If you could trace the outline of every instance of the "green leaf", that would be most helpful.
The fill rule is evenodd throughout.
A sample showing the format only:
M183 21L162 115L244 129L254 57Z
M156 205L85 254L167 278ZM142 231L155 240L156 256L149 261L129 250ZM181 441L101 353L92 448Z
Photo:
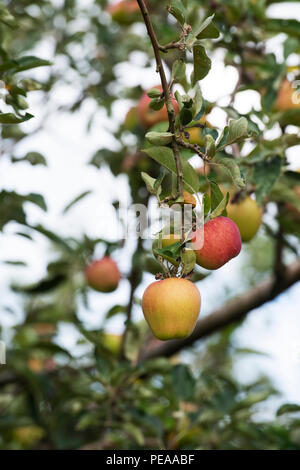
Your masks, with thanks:
M296 209L300 211L300 199L294 189L288 181L283 181L280 179L273 187L270 193L269 192L269 196L273 201L278 202L286 202L293 205Z
M29 152L22 158L18 158L12 157L12 162L15 163L26 161L28 161L31 165L35 166L36 165L42 165L46 166L47 164L46 160L44 156L38 152Z
M220 34L219 30L218 29L214 24L213 22L212 22L215 15L214 14L210 16L200 25L195 34L197 38L197 39L218 38Z
M22 261L6 260L5 261L1 261L5 264L15 266L27 266L27 263L26 263Z
M269 19L264 25L266 31L276 32L279 33L285 33L289 36L300 38L300 22L294 19Z
M163 107L165 104L165 100L160 98L154 98L150 101L149 106L152 110L158 111L163 108Z
M67 205L63 210L63 214L67 213L75 204L84 198L88 195L92 193L92 191L91 190L87 190L82 193L75 198L69 203Z
M147 93L148 97L153 98L159 98L161 96L161 92L160 90L156 88L153 88L147 91Z
M119 305L115 305L107 311L106 316L105 314L106 319L112 318L114 316L121 313L126 313L127 311L127 307L125 306Z
M63 239L53 232L45 228L41 225L40 224L35 226L30 226L31 228L47 237L50 240L54 243L58 245L63 247L67 251L71 252L73 251L70 247L68 243Z
M231 120L228 127L227 125L224 130L218 141L217 146L218 150L222 150L227 146L245 139L249 136L248 131L248 123L247 118L243 117L237 120Z
M197 82L198 81L203 79L209 73L211 66L211 61L209 57L207 55L205 49L202 45L194 45L193 49L194 69L193 75L192 78L192 85L194 86Z
M183 267L182 271L184 275L185 274L189 274L194 269L196 262L196 255L194 251L194 250L189 249L185 249L182 253L181 256L181 260Z
M51 64L52 63L47 60L46 60L33 56L27 56L16 60L16 65L13 69L14 73L15 73L42 66L50 66Z
M178 261L181 255L181 243L179 242L175 242L174 244L167 246L163 248L162 243L160 237L159 239L155 239L152 246L152 250L155 257L161 256L162 257L177 267L179 266L179 261Z
M24 122L34 117L32 115L28 113L27 113L23 116L16 116L15 114L11 113L0 113L0 123L3 124L16 124Z
M142 171L141 176L146 185L147 189L150 194L153 194L159 196L159 195L161 192L161 188L160 184L157 188L156 182L157 184L157 180L146 173Z
M38 283L33 285L25 286L13 286L13 290L17 292L22 292L33 295L35 294L39 294L51 291L52 290L59 286L60 284L66 280L66 276L61 274L57 274L57 275L50 278L47 278L42 280Z
M137 426L132 423L126 423L122 425L121 424L121 429L122 429L132 437L139 446L143 446L145 441L142 430Z
M216 208L212 211L210 215L210 219L223 215L226 215L226 207L228 203L229 199L229 194L227 191L227 193L220 202Z
M210 158L212 158L215 156L216 150L215 140L213 138L210 134L208 134L205 136L206 148L206 152L205 150L206 155Z
M235 186L236 186L241 189L245 187L245 183L242 177L241 176L240 169L235 159L231 158L221 158L216 160L218 164L224 166L228 171L230 175Z
M143 152L144 152L161 165L165 167L175 175L177 176L177 170L173 152L170 148L166 147L158 147L152 147L148 149L144 149ZM181 157L180 159L183 173L183 180L187 187L195 193L199 191L199 179L197 174L194 169L185 159Z
M210 181L211 201L211 209L212 211L220 204L224 197L224 196L217 183L211 180Z
M181 59L174 61L172 68L172 73L171 77L174 82L179 83L184 83L186 80L186 67L185 62Z
M289 37L285 40L284 45L284 57L286 60L289 56L289 55L298 51L299 51L300 45L299 40L293 37Z
M41 209L46 210L47 208L44 199L41 195L33 193L24 196L18 194L14 192L10 192L3 190L0 194L0 204L5 207L5 211L0 211L0 231L3 227L3 226L11 220L15 220L17 222L22 224L26 224L26 218L24 209L23 204L28 201L38 205Z
M209 194L207 193L206 192L203 196L203 202L204 218L208 215L211 209L211 199Z
M187 108L188 107L183 107L180 112L179 117L180 115L180 120L183 126L187 125L188 124L192 121L193 117L193 115L192 110Z
M178 22L183 26L185 22L185 18L186 12L185 8L180 0L172 0L167 7L167 9L170 14L175 17Z
M194 378L189 369L187 365L181 364L177 364L179 365L174 366L172 370L172 383L175 395L179 400L188 400L194 397L196 387L196 383Z
M194 108L194 114L195 120L199 119L198 116L202 109L203 105L203 101L202 96L201 89L198 83L196 83L195 88Z
M290 109L278 115L278 121L281 126L285 126L290 125L300 126L300 109Z
M256 199L259 205L261 204L265 197L269 194L279 177L281 172L282 158L276 156L266 161L259 162L254 165L254 173L253 177L256 185Z
M4 5L2 1L1 0L0 7L0 21L10 27L14 27L13 28L17 26L17 23L14 17Z
M145 137L151 144L156 145L168 145L172 140L173 134L170 132L158 132L150 131L152 132L148 132Z
M287 403L288 404L284 404L279 407L276 414L277 416L281 416L284 414L288 413L292 413L299 412L300 410L300 406L299 404Z

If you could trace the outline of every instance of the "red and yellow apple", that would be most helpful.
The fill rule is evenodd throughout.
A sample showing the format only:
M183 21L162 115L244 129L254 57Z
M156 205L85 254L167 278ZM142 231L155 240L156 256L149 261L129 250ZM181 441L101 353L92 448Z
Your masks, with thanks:
M196 255L196 263L200 266L210 270L215 270L221 267L241 252L241 238L239 230L235 223L231 219L221 216L213 219L205 223L204 226L198 229L193 240L194 248Z
M297 90L293 88L292 84L289 80L285 78L281 84L278 95L275 105L275 108L280 111L286 111L292 109L299 109L300 107L300 96L298 95L297 103L294 99L294 95Z
M137 109L139 120L144 128L148 129L156 124L164 121L168 121L168 114L165 104L160 110L156 111L150 108L149 105L151 98L149 98L146 90L141 97L138 104ZM175 112L175 114L178 114L179 110L178 104L172 94L172 101ZM158 85L154 87L162 92L162 87Z
M109 4L106 11L110 14L113 20L117 23L121 25L129 25L143 18L142 17L140 11L139 6L136 0L122 0L116 3Z
M106 256L101 259L94 261L85 269L85 275L88 285L92 288L97 291L106 293L114 291L118 286L119 282L121 278L121 274L115 261L108 256Z
M188 337L193 331L200 312L201 302L200 294L197 288L191 281L180 278L167 278L167 279L156 281L149 285L145 291L142 300L142 307L145 318L154 336L161 340L168 340Z
M243 199L241 199L235 203L230 202L227 206L227 215L230 219L234 221L238 228L240 232L241 236L243 242L247 242L251 240L256 234L258 230L261 225L262 221L263 210L258 206L256 201L249 196L247 196Z

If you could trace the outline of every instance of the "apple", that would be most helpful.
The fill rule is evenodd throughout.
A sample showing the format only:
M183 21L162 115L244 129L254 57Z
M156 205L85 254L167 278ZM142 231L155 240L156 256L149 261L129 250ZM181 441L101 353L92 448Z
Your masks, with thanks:
M184 201L182 202L174 202L171 206L172 209L175 210L181 210L185 204L187 205L191 205L193 209L194 208L195 208L197 204L197 202L194 196L187 191L183 191L183 195ZM177 207L180 206L182 207Z
M239 230L236 224L231 219L221 216L213 219L205 223L203 227L199 228L196 232L194 239L193 237L194 248L196 255L196 263L200 266L210 270L215 270L221 267L241 252L241 238ZM198 247L196 241L203 239L203 243L202 247Z
M129 25L141 19L142 19L138 3L134 0L122 0L116 3L108 5L106 10L111 16L113 20L117 23L121 25Z
M22 446L27 447L31 446L35 444L43 438L45 434L45 431L40 427L36 425L24 425L26 426L21 426L17 427L12 430L12 435L13 439L18 441Z
M103 342L104 347L108 350L114 355L116 355L120 352L122 340L122 336L117 334L108 333L104 333L102 340Z
M28 359L27 364L29 370L34 373L49 372L55 370L57 366L55 362L52 358L42 358L32 357Z
M161 340L168 340L188 337L193 331L200 312L201 302L200 294L197 288L191 281L180 278L167 278L167 279L156 281L149 285L143 294L142 303L142 307L145 318L154 336Z
M191 127L184 130L189 134L189 138L184 137L184 140L192 144L196 144L200 146L204 146L205 144L205 136L202 128L200 127ZM210 128L212 127L210 123L206 121L206 115L205 115L196 123L199 124L205 124L207 128L208 127Z
M114 291L118 286L121 276L120 272L116 263L108 256L106 256L101 259L94 261L85 269L85 275L88 285L92 288L97 291L106 293Z
M148 106L151 100L148 96L146 90L141 97L138 104L137 109L139 120L144 128L148 129L156 124L164 121L168 121L168 115L167 110L165 105L158 111L153 110ZM174 109L176 115L179 111L179 107L177 102L172 94L172 101ZM162 87L158 85L154 87L162 92Z
M298 91L294 88L293 88L292 84L288 79L284 79L282 83L281 84L278 95L275 105L276 109L280 111L286 111L292 109L299 109L300 107L300 100L298 96L298 103L294 102L293 99L294 92Z
M52 323L46 322L44 323L40 322L42 323L37 323L34 325L34 329L38 336L40 341L50 341L51 337L55 335L57 331L56 329L56 325Z
M124 129L130 131L134 130L137 125L138 125L138 121L137 108L135 107L131 107L127 113L125 118L124 125Z
M263 210L259 207L254 199L247 195L244 199L242 199L235 203L230 202L227 206L227 216L232 220L233 220L239 229L241 235L242 241L247 242L251 240L256 234L261 224L262 220Z
M176 243L181 241L181 239L180 235L176 234L170 234L167 236L163 236L161 240L162 246L162 248L164 248L172 245Z

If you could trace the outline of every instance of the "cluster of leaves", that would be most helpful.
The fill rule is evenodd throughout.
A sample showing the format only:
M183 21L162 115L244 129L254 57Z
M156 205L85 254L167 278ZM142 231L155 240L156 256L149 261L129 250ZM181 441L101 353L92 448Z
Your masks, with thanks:
M128 273L133 301L125 305L113 305L105 314L102 329L95 331L87 330L80 320L79 305L83 300L88 308L88 290L79 274L99 243L108 252L122 248L122 243L111 244L106 240L64 239L41 225L29 226L26 217L26 202L33 203L46 212L46 206L42 196L35 194L21 195L4 189L0 194L0 230L12 221L18 223L16 234L35 241L36 232L55 244L56 259L47 265L47 275L31 286L14 286L15 293L24 297L24 319L17 322L7 353L7 366L0 369L0 448L79 448L95 441L102 448L242 449L246 448L289 449L299 448L299 424L297 404L278 409L278 420L262 424L255 415L257 403L264 403L273 390L265 380L244 387L234 379L231 368L236 356L229 340L233 330L225 332L206 346L202 357L196 357L192 373L190 367L164 359L132 365L138 358L141 348L157 346L144 324L130 323L124 360L119 358L119 348L112 347L106 332L106 321L116 315L127 313L130 306L140 304L135 294L145 271L155 274L161 267L150 257L147 245L139 242ZM278 215L287 247L297 253L296 241L289 234L300 235L299 220L300 200L294 188L300 185L300 174L286 169L288 149L299 144L299 130L293 126L300 126L300 110L277 111L274 106L282 79L290 72L287 62L291 54L300 52L300 25L296 20L270 19L265 11L272 1L196 0L163 2L152 0L151 15L161 44L181 41L187 52L174 48L163 56L177 90L175 97L181 109L175 123L178 140L216 106L227 112L229 123L224 129L203 128L204 143L197 150L207 157L210 173L208 177L196 174L189 160L196 153L185 147L181 153L185 190L204 193L205 216L214 217L224 212L228 198L220 191L220 185L234 186L237 192L254 192L259 203L266 206L273 201L281 207ZM136 29L113 22L106 11L107 0L96 0L91 8L85 8L77 0L64 0L60 6L48 1L9 0L0 4L1 48L0 78L5 85L4 105L13 108L0 114L1 134L13 164L20 160L13 157L15 145L28 136L17 124L30 118L24 100L31 89L44 91L49 102L57 83L78 84L78 97L65 109L75 113L87 99L92 99L111 116L114 103L121 98L135 103L142 94L141 86L127 89L120 85L117 65L132 57L132 52L147 53L146 66L152 72L153 53L147 36L137 36ZM113 175L126 174L134 202L147 203L149 198L141 172L152 191L162 199L170 195L170 174L177 175L168 129L150 129L148 135L137 120L129 129L125 121L114 133L119 149L100 147L90 161L96 168L109 167ZM236 67L240 75L239 91L253 89L262 92L262 108L243 115L236 111L233 100L226 108L203 99L199 83L210 71L212 50L225 50L225 64ZM55 57L64 57L67 67L52 67L43 85L29 78L31 68L49 64L30 52L45 40L52 43ZM79 336L78 345L87 347L80 357L58 345L55 334L63 324L71 325ZM266 52L265 41L282 32L286 34L283 61L279 63L273 54ZM42 155L31 152L21 159L33 165L46 163ZM272 141L267 136L276 123L280 123L282 134ZM160 107L164 102L152 91L153 106ZM68 211L88 193L84 193L66 206ZM193 76L187 76L188 63L193 65ZM251 151L244 144L244 138L251 138ZM272 228L268 227L268 238L277 237ZM94 110L86 128L93 125ZM73 54L74 46L80 49L80 54ZM176 246L170 250L176 259ZM177 32L188 31L184 37Z
M233 349L229 339L232 331L226 331L214 338L210 346L195 358L195 373L186 365L163 359L148 361L134 367L126 363L122 363L105 348L99 332L87 332L82 329L83 336L93 343L92 353L85 356L85 362L75 364L74 360L66 351L45 339L39 343L34 336L18 336L15 350L9 357L20 382L1 386L0 401L0 426L1 430L0 449L33 448L64 448L141 449L299 449L299 437L300 421L296 417L300 407L294 404L283 405L278 409L276 422L263 423L256 418L258 407L275 393L267 379L263 378L250 385L242 385L236 382L231 373L232 363L238 355L252 352ZM44 368L38 371L39 363L51 353L65 358L65 366L59 367L54 362L44 361ZM30 354L36 351L35 362L28 355L30 342Z

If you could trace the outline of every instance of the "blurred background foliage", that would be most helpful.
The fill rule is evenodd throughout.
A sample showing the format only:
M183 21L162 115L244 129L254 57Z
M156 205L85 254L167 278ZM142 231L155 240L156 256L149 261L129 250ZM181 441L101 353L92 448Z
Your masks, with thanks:
M180 356L138 362L143 347L154 348L159 342L150 335L145 322L129 322L123 354L120 358L121 337L106 332L106 321L117 314L130 314L133 304L140 306L135 292L143 279L143 272L155 273L158 269L147 242L137 241L127 278L130 284L130 298L127 305L115 305L107 310L102 329L88 330L78 316L78 306L81 302L88 308L88 290L82 273L100 244L107 255L126 248L123 240L92 239L86 235L79 239L62 237L41 224L30 225L25 211L29 202L47 213L47 206L42 194L20 194L2 189L0 196L0 228L4 234L9 224L17 222L15 234L35 242L37 234L50 242L52 255L44 277L32 284L12 285L24 312L10 333L7 348L7 365L0 368L0 449L94 448L109 449L300 449L300 405L287 404L280 407L274 420L263 420L259 411L276 391L266 376L248 385L238 382L233 372L233 364L239 355L259 352L237 350L231 337L240 324L225 328L208 339L184 362ZM0 3L1 60L0 67L2 93L0 117L3 154L9 155L13 164L26 160L29 165L48 165L45 156L33 150L15 158L15 146L29 136L19 124L33 118L26 100L27 96L38 91L41 95L43 117L35 131L55 112L75 113L91 99L109 119L118 100L126 99L133 107L142 94L142 87L126 88L120 74L119 65L130 60L133 54L145 53L143 67L153 74L153 53L139 15L123 24L113 20L107 10L107 1L56 0L52 1L8 0ZM192 26L213 13L215 23L221 32L220 38L206 42L209 53L223 51L225 64L235 67L239 74L239 90L254 89L262 94L261 110L252 109L246 116L256 133L250 147L239 146L241 167L266 209L262 233L245 249L246 260L242 268L244 289L258 283L273 270L279 238L287 261L298 257L300 199L295 188L300 185L300 174L287 168L286 150L299 144L300 108L279 110L275 105L282 81L287 75L290 80L300 78L299 67L287 67L288 57L300 53L300 23L296 20L271 19L266 14L266 8L276 1L258 0L210 0L191 0L183 2L189 10L189 21ZM142 153L145 131L132 113L131 119L117 123L114 136L119 145L116 151L102 142L89 163L97 168L108 167L113 175L127 175L132 201L147 204L150 199L139 172L146 171L154 177L159 176L159 166ZM149 4L154 25L161 45L176 40L179 32L166 10L167 2L152 0ZM55 340L61 324L72 324L79 334L78 345L84 347L84 354L74 354ZM281 62L266 48L266 40L285 33L283 58ZM75 89L73 103L61 105L55 99L57 87L64 82ZM225 186L229 178L217 167L211 169L211 175ZM54 59L51 63L39 56L44 44L51 48ZM230 118L242 117L235 109L233 98L225 110ZM269 139L267 132L278 124L282 133L281 138ZM163 57L168 67L182 52L175 50ZM32 70L37 67L45 68L44 80L37 81ZM199 284L210 281L205 272L197 272L194 277ZM96 116L93 112L83 124L88 133ZM65 212L88 195L88 190L66 207ZM5 260L7 264L25 267L22 261ZM224 301L237 292L222 292ZM205 189L206 178L200 173L199 180ZM219 104L205 102L208 111ZM191 63L192 57L187 53L186 60Z

